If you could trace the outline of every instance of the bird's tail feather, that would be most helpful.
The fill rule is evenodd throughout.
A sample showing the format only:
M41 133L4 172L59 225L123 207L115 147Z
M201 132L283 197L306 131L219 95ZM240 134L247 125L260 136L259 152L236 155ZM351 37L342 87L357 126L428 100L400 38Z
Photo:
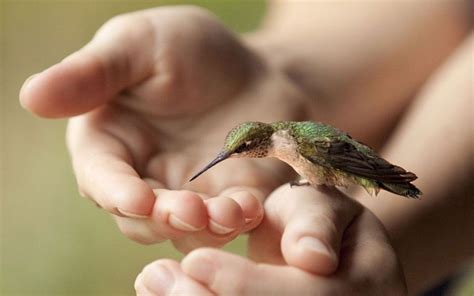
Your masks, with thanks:
M393 193L407 197L414 198L418 199L421 194L422 196L422 193L417 187L412 184L408 182L404 183L389 183L377 182L377 183L380 187L381 188Z

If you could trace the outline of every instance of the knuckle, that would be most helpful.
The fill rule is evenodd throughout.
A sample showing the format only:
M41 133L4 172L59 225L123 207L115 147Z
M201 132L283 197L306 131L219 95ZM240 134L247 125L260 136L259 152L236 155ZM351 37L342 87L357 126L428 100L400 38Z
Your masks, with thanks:
M161 10L160 16L160 20L155 22L160 34L158 37L163 38L161 44L165 49L170 49L170 52L176 52L176 45L186 46L182 49L186 49L189 54L188 48L191 44L194 48L198 44L207 44L214 33L221 31L223 27L215 16L205 9L195 6L181 6L183 7L174 8L167 10ZM185 18L185 22L181 21Z
M116 15L111 18L104 23L103 27L112 27L123 23L129 20L129 15L125 14L118 14L120 15Z
M178 61L176 61L175 53L171 50L164 49L160 54L160 56L158 59L158 68L160 68L159 81L158 79L157 85L159 92L162 96L160 99L160 103L162 107L171 106L172 104L176 104L176 97L185 93L183 89L179 88L185 83L183 80L185 70L180 66Z
M104 23L102 27L100 28L98 32L99 34L103 32L104 31L115 30L118 28L126 28L130 26L136 26L136 22L142 19L135 14L133 13L124 13L126 14L121 14L114 16Z
M215 18L208 10L199 6L193 5L186 5L178 8L177 12L181 14L182 17L187 17L187 20L191 22L198 22L202 24L202 23L207 22L211 20L214 20Z
M288 206L286 202L289 191L289 186L285 185L281 186L271 193L269 195L265 200L264 207L265 211L274 211L280 213L285 213L284 209Z

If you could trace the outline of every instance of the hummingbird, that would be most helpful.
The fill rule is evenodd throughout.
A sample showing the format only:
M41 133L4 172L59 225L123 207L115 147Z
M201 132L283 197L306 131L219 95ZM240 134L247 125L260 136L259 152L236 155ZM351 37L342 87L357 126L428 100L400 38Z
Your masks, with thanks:
M321 185L346 187L351 184L361 185L371 195L377 195L381 189L406 197L417 198L423 193L410 182L418 178L415 174L391 163L377 155L370 147L355 140L348 134L336 128L326 124L309 121L300 122L290 121L281 121L272 123L254 122L244 122L233 128L226 137L224 145L218 156L191 178L190 182L212 167L228 158L258 158L273 157L285 162L293 168L303 179L289 184L294 185L309 185L316 186Z

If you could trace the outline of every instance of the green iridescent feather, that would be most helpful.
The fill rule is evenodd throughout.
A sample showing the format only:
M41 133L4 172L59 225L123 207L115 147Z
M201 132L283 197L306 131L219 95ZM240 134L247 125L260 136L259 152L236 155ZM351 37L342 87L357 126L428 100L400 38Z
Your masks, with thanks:
M416 175L390 163L377 155L371 148L353 139L346 133L332 126L315 122L289 122L283 121L269 124L260 122L245 122L232 129L227 136L222 150L217 157L190 179L193 180L216 164L230 157L241 157L260 158L270 156L277 157L291 165L302 175L312 177L313 183L344 186L353 183L363 186L371 194L376 194L382 189L404 196L417 198L421 193L411 182L416 179Z
M362 186L371 194L377 194L381 188L392 192L398 194L411 197L416 197L422 193L414 186L410 182L417 178L415 175L406 171L400 167L393 165L381 158L369 147L353 139L346 133L338 129L328 125L320 123L307 121L305 122L278 122L271 125L276 130L284 129L288 130L297 143L299 153L316 165L326 168L325 173L330 174L336 179L347 180Z

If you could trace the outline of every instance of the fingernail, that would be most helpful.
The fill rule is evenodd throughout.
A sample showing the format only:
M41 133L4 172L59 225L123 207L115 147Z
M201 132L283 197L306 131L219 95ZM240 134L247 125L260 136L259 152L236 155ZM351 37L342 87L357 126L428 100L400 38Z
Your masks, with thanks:
M174 215L170 213L169 218L169 224L173 227L179 230L193 232L199 231L205 228L206 227L198 228L183 221Z
M141 219L145 219L148 218L148 215L143 215L129 212L119 208L117 208L117 211L124 216L131 218Z
M326 255L330 257L335 257L335 255L333 251L327 247L328 246L321 241L320 240L313 237L303 237L298 242L301 247L309 251L315 252Z
M248 224L252 223L257 220L260 221L261 221L264 215L264 213L263 209L260 209L259 213L253 218L245 218L245 223Z
M166 295L168 291L171 291L174 284L174 278L172 273L166 268L160 265L155 265L151 270L147 270L147 272L143 274L142 282L145 288L157 295Z
M209 229L213 232L217 234L222 235L228 234L234 231L236 229L234 228L230 228L222 225L212 220L209 220Z

